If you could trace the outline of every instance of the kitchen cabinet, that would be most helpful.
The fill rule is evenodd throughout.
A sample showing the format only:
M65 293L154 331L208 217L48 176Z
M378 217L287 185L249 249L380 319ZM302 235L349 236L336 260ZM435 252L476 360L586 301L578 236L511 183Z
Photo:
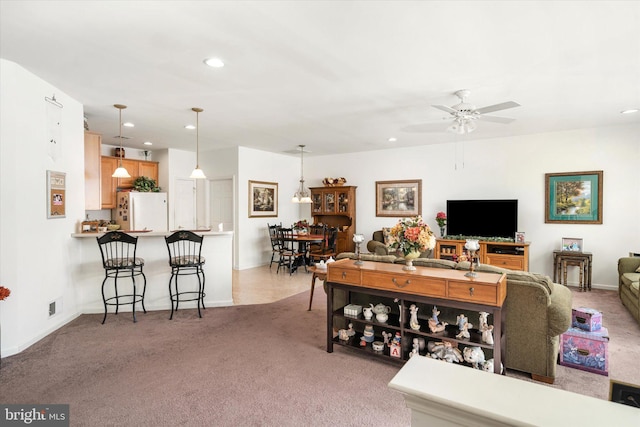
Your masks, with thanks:
M101 135L90 131L85 131L84 136L84 165L85 169L84 174L85 196L85 210L101 210L101 189L100 185L101 181Z
M334 187L316 187L310 188L312 201L311 212L314 224L325 224L332 227L337 227L339 230L336 240L336 253L355 251L355 245L353 241L353 237L356 227L356 186L336 186Z
M102 198L101 209L111 209L116 207L116 192L120 189L131 189L136 178L143 176L153 179L158 183L158 162L143 161L132 159L122 159L122 164L127 170L131 176L130 178L113 178L112 174L119 165L120 157L102 156L101 161L101 188Z

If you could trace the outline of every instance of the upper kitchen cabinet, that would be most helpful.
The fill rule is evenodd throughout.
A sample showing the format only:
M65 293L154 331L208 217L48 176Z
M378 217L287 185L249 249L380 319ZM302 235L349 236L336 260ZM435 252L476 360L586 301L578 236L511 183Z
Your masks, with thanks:
M102 156L101 165L102 169L101 176L102 209L111 209L116 207L116 192L120 189L131 189L136 178L143 176L153 179L158 183L158 162L143 161L131 159L122 158L122 164L131 176L130 178L113 178L112 175L119 164L120 159L118 157Z
M85 210L101 210L101 135L90 131L85 131L84 136L84 161L85 169L84 173L85 195Z

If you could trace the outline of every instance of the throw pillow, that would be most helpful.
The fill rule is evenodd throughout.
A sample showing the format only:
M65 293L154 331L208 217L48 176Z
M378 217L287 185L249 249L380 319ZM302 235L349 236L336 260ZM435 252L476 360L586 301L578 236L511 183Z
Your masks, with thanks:
M640 273L640 266L634 271Z
M384 246L388 246L389 242L390 232L390 228L384 228L383 226L382 230L383 234L383 243L386 245Z

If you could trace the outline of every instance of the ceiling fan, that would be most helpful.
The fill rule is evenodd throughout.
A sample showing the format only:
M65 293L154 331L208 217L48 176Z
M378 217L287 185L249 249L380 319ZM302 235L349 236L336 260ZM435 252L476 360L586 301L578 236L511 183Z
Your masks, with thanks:
M521 106L516 102L510 101L479 108L477 108L472 104L466 102L466 98L471 94L469 89L458 90L454 94L460 99L460 103L450 107L442 105L432 105L433 107L446 112L452 116L453 122L448 130L455 133L462 134L469 133L476 129L475 120L481 120L505 124L511 123L514 119L502 117L485 115L487 113L503 110Z

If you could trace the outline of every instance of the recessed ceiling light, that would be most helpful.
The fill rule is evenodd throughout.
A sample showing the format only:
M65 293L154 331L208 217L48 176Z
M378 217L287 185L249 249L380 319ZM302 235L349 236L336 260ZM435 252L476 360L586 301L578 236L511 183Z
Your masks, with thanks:
M224 67L224 63L221 59L217 58L209 58L204 60L204 63L209 66L215 68L220 68Z
M621 114L627 114L636 113L640 111L639 109L629 109L621 111Z
M187 129L191 130L196 129L196 126L191 124L187 124L189 125L185 125L184 128Z
M146 141L142 144L149 146L153 145L151 144L153 143L149 141Z
M398 139L394 137L390 137L388 140L388 142L396 142L397 140Z
M130 122L127 122L123 123L123 126L126 127L134 127L136 126L132 123Z

